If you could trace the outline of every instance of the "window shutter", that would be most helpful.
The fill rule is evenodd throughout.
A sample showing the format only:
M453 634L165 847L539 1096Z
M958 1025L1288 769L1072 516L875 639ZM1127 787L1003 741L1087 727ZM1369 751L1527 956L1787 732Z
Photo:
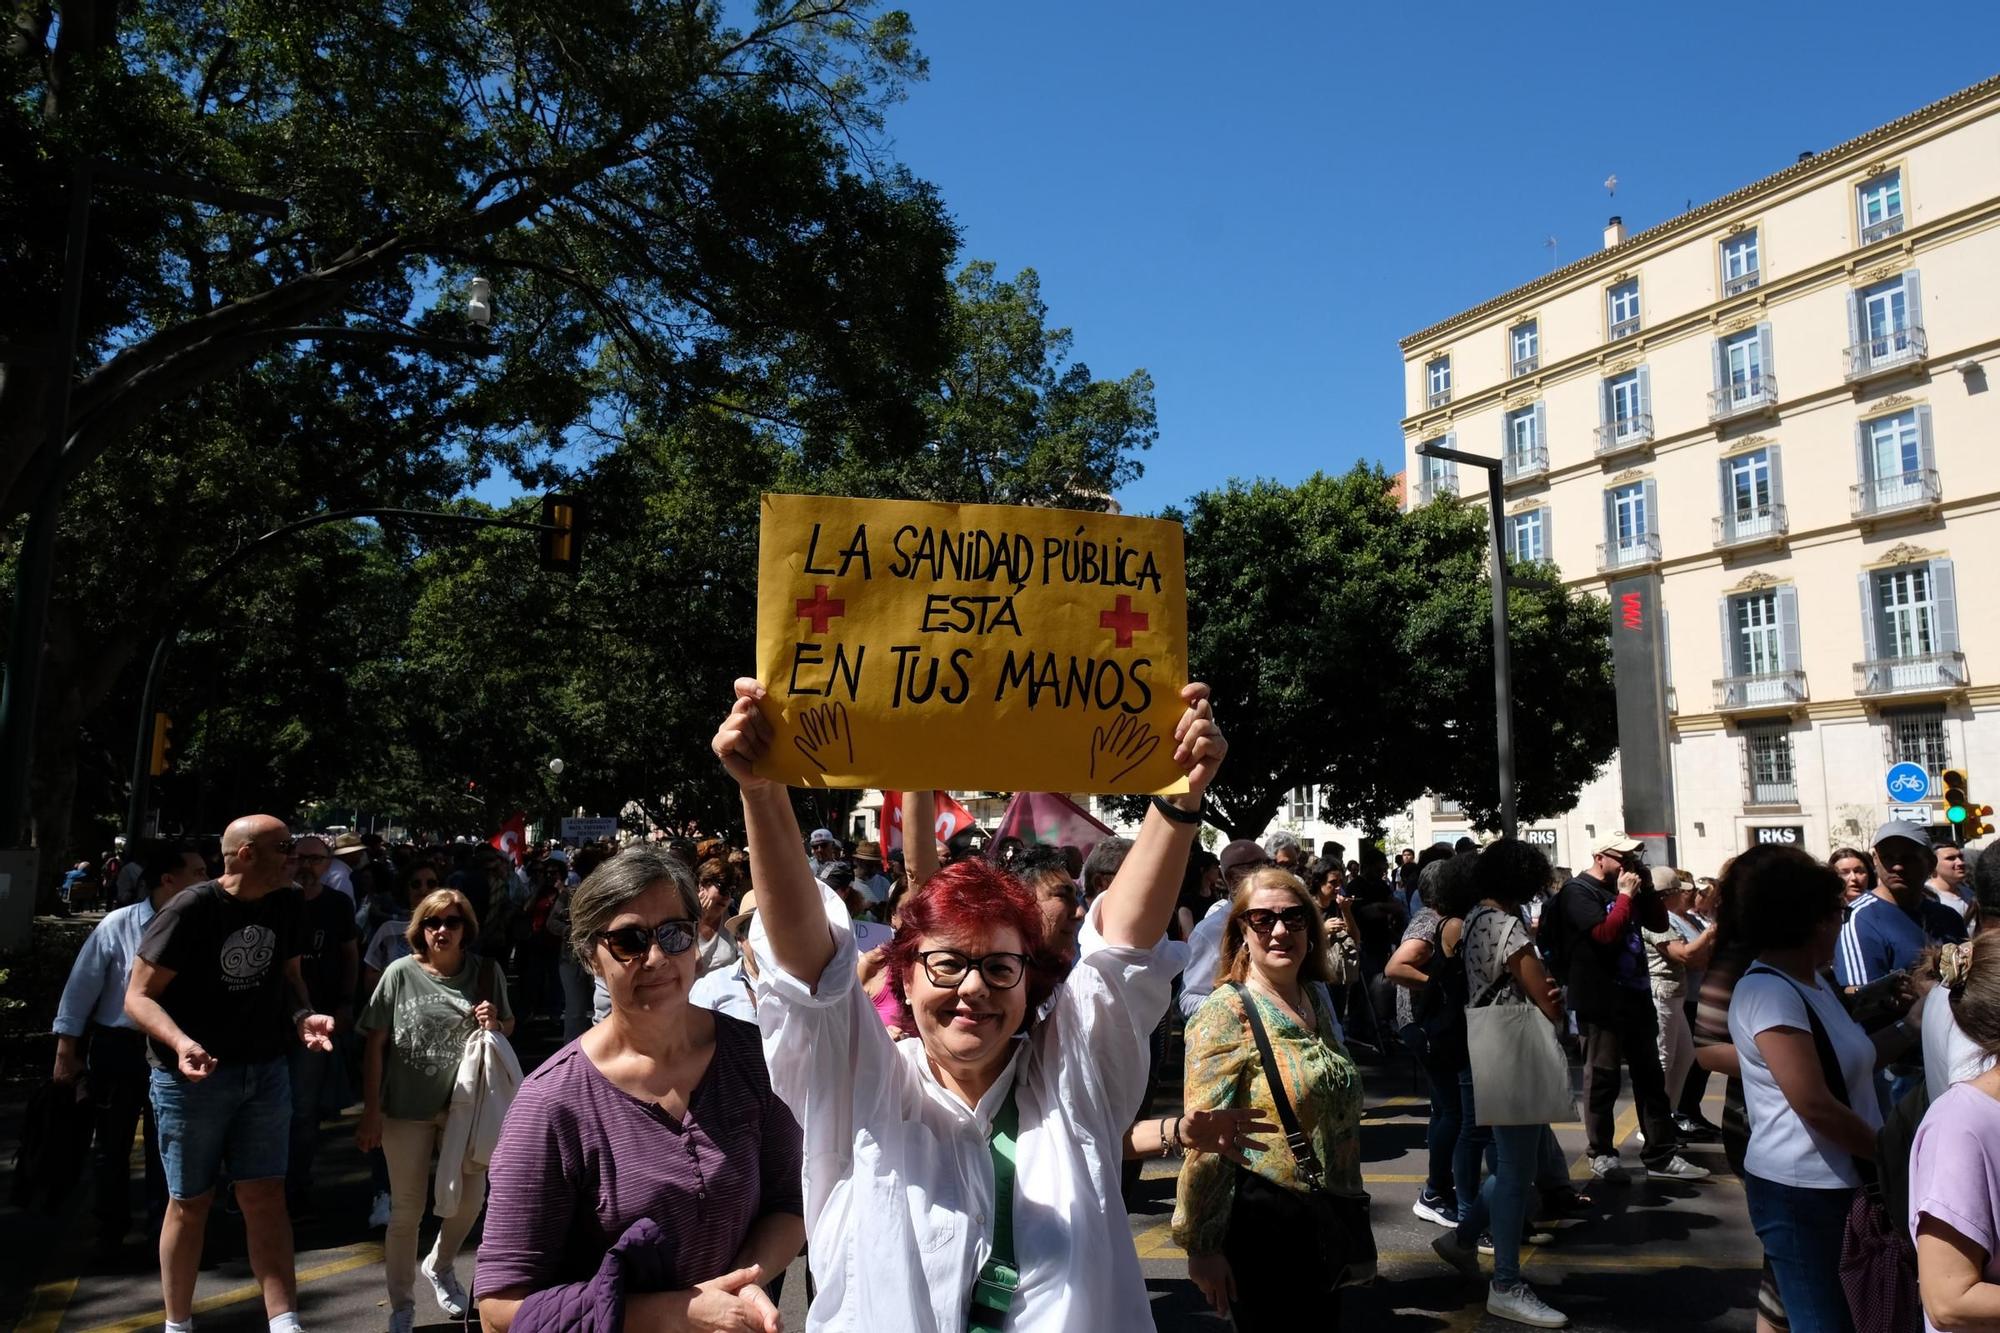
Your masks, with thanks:
M1657 497L1657 482L1652 479L1646 479L1642 484L1644 531L1648 535L1657 536L1661 530L1660 526Z
M1511 559L1518 560L1517 525L1514 516L1506 516L1503 522L1502 535L1505 554Z
M1756 329L1759 347L1761 375L1775 381L1771 324L1764 322L1757 325Z
M1876 609L1874 574L1865 570L1859 576L1863 654L1863 660L1869 662L1880 660L1878 625Z
M1726 678L1737 676L1735 652L1736 642L1732 598L1724 597L1719 601L1722 675Z
M1711 347L1713 386L1717 391L1727 387L1726 364L1723 339L1717 338L1712 341Z
M1650 388L1650 368L1642 364L1636 370L1639 405L1638 409L1641 414L1650 416L1652 411Z
M1603 492L1604 504L1604 526L1605 542L1609 545L1615 546L1618 541L1616 519L1615 490L1608 489Z
M1512 460L1514 455L1513 413L1504 410L1500 416L1500 425L1502 433L1501 456L1503 460Z
M1915 409L1918 434L1921 468L1928 471L1936 468L1931 406L1927 404L1919 404Z
M1719 504L1718 512L1724 517L1726 531L1728 522L1734 511L1734 500L1731 484L1731 459L1724 458L1718 464Z
M1847 295L1847 311L1849 346L1857 350L1854 354L1858 364L1866 364L1865 349L1861 348L1862 341L1861 300L1859 291L1851 288Z
M1552 531L1552 507L1545 506L1540 509L1541 521L1541 560L1553 563L1554 551Z
M1546 405L1544 401L1537 401L1533 407L1534 438L1537 446L1546 451L1549 445L1546 420Z
M1802 671L1802 656L1797 591L1796 585L1784 585L1775 590L1781 641L1781 668L1788 671Z
M1609 425L1613 420L1611 384L1610 379L1602 379L1599 388L1600 425Z
M1865 486L1875 480L1873 475L1872 460L1870 455L1868 425L1867 421L1857 421L1855 428L1856 470L1857 481Z
M1919 272L1913 269L1907 272L1904 278L1906 302L1906 314L1911 327L1921 329L1925 325L1921 302L1921 285Z
M1771 504L1781 507L1784 503L1784 491L1781 446L1773 443L1766 450L1769 463L1770 487Z
M1935 559L1928 562L1932 598L1935 607L1933 639L1935 649L1942 653L1959 652L1959 637L1956 616L1955 577L1953 562L1948 559Z

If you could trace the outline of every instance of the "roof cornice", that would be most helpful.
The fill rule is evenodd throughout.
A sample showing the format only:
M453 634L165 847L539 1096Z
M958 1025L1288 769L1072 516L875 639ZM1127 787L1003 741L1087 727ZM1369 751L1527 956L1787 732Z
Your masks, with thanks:
M1528 296L1557 287L1599 266L1614 264L1619 258L1672 234L1692 228L1759 195L1817 173L1833 174L1833 170L1857 157L1865 157L1889 138L1944 118L1982 100L2000 96L2000 75L1996 75L1689 211L1637 233L1618 246L1606 248L1399 340L1399 346L1405 353L1445 332L1477 321Z

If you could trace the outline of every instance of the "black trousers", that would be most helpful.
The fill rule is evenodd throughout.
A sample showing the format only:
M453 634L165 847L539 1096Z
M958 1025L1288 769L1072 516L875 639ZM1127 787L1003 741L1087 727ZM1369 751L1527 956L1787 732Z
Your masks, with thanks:
M148 1092L149 1072L144 1050L144 1039L136 1030L91 1025L86 1058L87 1081L93 1112L93 1210L99 1246L112 1247L122 1241L130 1223L131 1199L130 1155L134 1131L144 1125L146 1212L150 1234L157 1235L165 1212L167 1193L155 1122Z
M1704 1119L1701 1109L1709 1078L1709 1072L1697 1062L1689 1069L1676 1110L1677 1114L1698 1122ZM1690 997L1684 1006L1691 1030L1695 1021L1696 1001Z
M1662 1167L1676 1155L1677 1138L1658 1052L1658 1023L1649 991L1621 989L1613 1000L1607 1022L1581 1021L1585 1061L1583 1084L1585 1107L1584 1119L1590 1156L1616 1155L1615 1105L1620 1089L1620 1064L1630 1070L1635 1104L1647 1143L1641 1155L1647 1167Z
M1265 1184L1239 1168L1237 1193L1222 1250L1232 1272L1236 1294L1230 1306L1238 1333L1339 1327L1339 1294L1319 1248L1314 1214L1303 1199L1282 1188Z

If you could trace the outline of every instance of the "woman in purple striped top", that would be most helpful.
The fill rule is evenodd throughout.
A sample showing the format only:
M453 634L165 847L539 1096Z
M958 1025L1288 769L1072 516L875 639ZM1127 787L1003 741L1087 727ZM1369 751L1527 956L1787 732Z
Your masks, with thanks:
M793 1115L771 1089L756 1027L688 1003L695 976L696 885L683 862L651 848L629 848L604 863L573 893L570 941L578 957L610 989L611 1016L563 1048L524 1082L506 1121L489 1170L490 1193L476 1276L479 1312L489 1333L608 1333L612 1330L738 1330L779 1333L774 1282L802 1249L801 1137Z

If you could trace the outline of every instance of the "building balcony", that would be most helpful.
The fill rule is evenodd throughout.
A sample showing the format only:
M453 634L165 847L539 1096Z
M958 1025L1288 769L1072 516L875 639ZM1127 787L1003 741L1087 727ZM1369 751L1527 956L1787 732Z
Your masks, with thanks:
M1637 316L1611 323L1608 336L1608 341L1616 341L1635 335L1640 331L1641 323Z
M1595 430L1595 455L1602 460L1647 447L1652 443L1654 431L1652 415L1643 413L1615 419L1600 425Z
M1547 447L1538 445L1525 450L1510 450L1503 461L1503 477L1505 482L1512 483L1546 475L1549 469L1549 461Z
M1808 697L1804 671L1782 671L1728 677L1714 681L1716 713L1754 710L1783 710L1805 703Z
M1778 400L1778 387L1773 376L1761 372L1711 391L1709 420L1714 424L1740 417L1775 411Z
M1904 229L1904 219L1900 212L1875 223L1863 227L1861 235L1861 245L1867 246L1898 234Z
M1444 496L1456 497L1459 493L1458 477L1454 474L1448 474L1440 476L1426 477L1419 485L1419 504L1429 504Z
M1444 389L1432 391L1427 394L1427 408L1433 409L1448 405L1451 400L1451 391L1448 387Z
M1725 280L1723 287L1724 299L1738 295L1753 289L1760 284L1760 271L1754 270Z
M1662 557L1660 536L1649 533L1619 541L1598 544L1598 572L1605 573L1640 568L1658 563Z
M1856 696L1865 698L1949 693L1967 687L1968 675L1963 652L1950 652L1879 659L1856 663L1854 686Z
M1538 355L1530 355L1523 358L1513 361L1511 365L1511 377L1517 378L1535 372L1539 366L1539 360Z
M1715 530L1714 548L1724 550L1780 542L1788 532L1787 508L1781 504L1769 504L1745 510L1725 512L1714 520Z
M1938 472L1933 469L1924 469L1861 482L1851 487L1851 511L1856 520L1872 520L1901 515L1926 513L1941 505L1941 484Z
M1922 326L1913 324L1907 327L1867 339L1846 349L1847 363L1846 382L1857 383L1921 363L1928 354L1927 337Z

